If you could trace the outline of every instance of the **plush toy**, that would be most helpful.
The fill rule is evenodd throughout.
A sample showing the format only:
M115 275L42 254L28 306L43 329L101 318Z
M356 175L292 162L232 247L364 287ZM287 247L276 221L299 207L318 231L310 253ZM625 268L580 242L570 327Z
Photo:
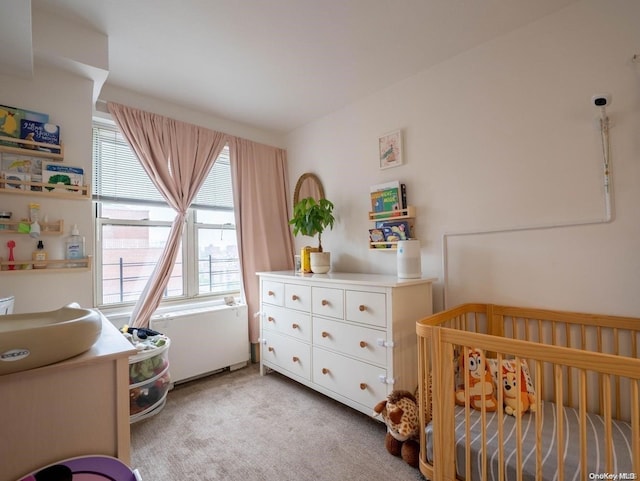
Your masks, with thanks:
M387 426L387 432L385 438L385 446L389 453L395 456L399 456L412 467L418 467L419 461L419 410L416 397L407 391L397 390L389 394L386 400L379 402L374 408L373 417L380 416Z
M468 374L469 377L465 386L469 389L470 406L477 410L484 409L489 412L497 410L497 401L494 394L494 388L493 379L482 351L478 349L468 349L468 361L469 365ZM466 394L464 382L456 389L455 398L456 404L464 406ZM459 355L460 369L460 374L464 375L465 371L464 366L464 355Z
M506 414L514 416L517 414L519 405L521 415L528 411L536 411L535 396L527 365L523 361L520 371L521 375L520 390L517 390L517 375L515 361L506 360L502 362L501 372L504 408Z

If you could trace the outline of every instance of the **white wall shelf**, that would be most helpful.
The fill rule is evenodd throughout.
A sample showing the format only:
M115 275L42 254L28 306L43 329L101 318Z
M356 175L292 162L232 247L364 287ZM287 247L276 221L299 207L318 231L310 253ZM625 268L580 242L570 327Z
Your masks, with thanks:
M61 219L54 222L45 222L39 221L41 235L52 235L59 236L64 233L64 221ZM29 223L29 221L18 221L0 220L0 234L21 235L28 235L30 232L19 232L18 227L20 223Z
M79 259L58 259L42 261L43 260L34 260L30 259L26 260L18 259L13 261L9 261L0 259L0 275L24 273L64 272L75 271L87 271L91 269L92 260L91 256ZM33 268L34 263L46 266L43 268ZM11 265L14 269L10 270Z
M15 146L9 145L0 145L0 152L4 152L12 154L36 157L40 157L58 161L62 161L64 157L64 147L61 143L60 145L37 142L5 136L0 136L0 143L7 143L16 144ZM59 150L59 153L52 152L49 150Z

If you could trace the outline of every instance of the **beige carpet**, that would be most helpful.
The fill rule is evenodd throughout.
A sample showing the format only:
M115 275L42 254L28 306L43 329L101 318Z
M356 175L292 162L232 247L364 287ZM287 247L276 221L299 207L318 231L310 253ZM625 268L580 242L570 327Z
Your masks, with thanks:
M139 469L144 481L300 481L419 480L424 479L417 470L387 452L384 446L385 426L366 415L345 406L275 372L260 377L258 364L232 372L224 372L178 386L168 393L166 408L155 416L132 425L132 466Z

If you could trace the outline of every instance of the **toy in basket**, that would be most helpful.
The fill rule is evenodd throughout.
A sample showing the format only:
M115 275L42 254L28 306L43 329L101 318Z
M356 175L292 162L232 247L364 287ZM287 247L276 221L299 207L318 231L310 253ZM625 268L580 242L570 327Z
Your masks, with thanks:
M118 459L112 457L99 455L91 455L71 458L59 461L55 463L41 468L19 479L19 481L96 481L104 480L107 481L143 481L137 470L131 470L128 466Z

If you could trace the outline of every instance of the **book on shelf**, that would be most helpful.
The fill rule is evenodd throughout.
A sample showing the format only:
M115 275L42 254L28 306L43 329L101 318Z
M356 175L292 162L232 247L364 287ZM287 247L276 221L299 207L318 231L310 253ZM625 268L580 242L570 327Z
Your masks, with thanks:
M409 222L403 220L398 221L377 221L375 227L377 230L381 230L385 241L391 241L406 240L411 238L411 232Z
M60 128L58 125L30 120L22 119L20 122L20 138L29 141L55 145L60 145ZM54 153L60 153L60 149L52 147L25 145L23 148L41 151L46 151Z
M83 186L83 181L84 171L82 168L69 166L58 163L43 163L42 168L42 182L46 184L52 184L52 187L44 187L49 191L60 189L80 193L82 191L75 189L64 189L64 185L75 186Z
M49 122L49 118L48 114L41 113L4 105L0 105L0 137L22 138L20 136L21 121L26 120L45 123ZM0 145L17 146L17 144L5 139L0 141Z
M402 207L402 193L399 181L394 181L385 183L373 185L370 189L371 207L371 211L375 213L391 213L391 215L400 215Z

